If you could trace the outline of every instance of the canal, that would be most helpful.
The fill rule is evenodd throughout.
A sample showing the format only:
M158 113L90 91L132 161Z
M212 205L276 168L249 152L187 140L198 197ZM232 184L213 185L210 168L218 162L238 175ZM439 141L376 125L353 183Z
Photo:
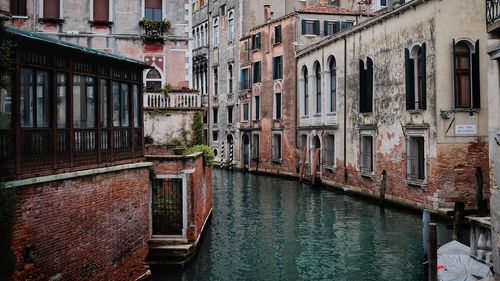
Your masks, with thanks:
M193 261L183 269L162 268L153 270L153 281L174 280L351 280L355 281L368 280L424 280L421 214L390 207L381 210L376 203L329 189L314 189L291 180L243 173L214 170L213 213L211 224ZM449 241L452 232L443 225L438 225L438 243L442 244Z

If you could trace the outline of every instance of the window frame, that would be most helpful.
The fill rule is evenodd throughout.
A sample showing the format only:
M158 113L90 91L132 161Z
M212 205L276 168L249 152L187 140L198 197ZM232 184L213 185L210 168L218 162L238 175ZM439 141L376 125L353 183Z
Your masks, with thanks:
M405 49L405 75L406 83L405 81L406 95L406 111L418 111L427 109L426 86L427 88L426 75L427 70L426 63L426 43L415 44L410 48Z
M262 65L261 61L257 61L252 63L252 84L262 83Z
M12 15L12 18L16 18L27 19L28 17L28 11L27 0L10 0L10 11ZM13 8L14 6L15 8L15 9Z
M273 45L277 45L282 43L282 25L280 24L275 26L274 27L274 33L272 39L273 37L273 41L272 43Z
M276 93L274 93L273 98L273 119L276 120L281 120L282 118L282 93L280 92ZM278 100L278 96L279 94L279 98Z
M43 22L54 20L59 21L63 19L64 17L63 12L64 14L64 1L62 0L56 0L54 1L58 1L58 14L57 16L53 16L47 17L46 14L46 1L49 1L47 0L39 0L39 20Z
M163 8L164 4L163 0L160 0L160 8L148 7L146 5L147 0L142 0L143 9L142 10L143 15L142 15L144 19L152 21L162 21L164 17L164 13ZM150 19L148 18L147 13L147 9L153 9L153 17ZM156 15L158 11L156 10L159 10L160 16L161 17L157 18L154 16ZM112 7L112 5L109 6ZM114 0L110 0L112 1Z
M418 186L424 188L427 186L428 180L428 169L427 165L428 153L428 133L427 129L415 128L410 128L406 127L405 130L406 136L405 141L406 149L405 147L406 159L405 175L406 183L410 186ZM409 164L410 166L409 159L409 149L411 149L410 144L410 138L423 138L423 160L422 158L423 164L423 179L417 179L409 178Z
M242 104L242 122L248 122L250 118L250 104L247 102L246 102Z
M281 55L273 57L273 80L279 80L283 79L283 55Z
M89 21L92 23L102 23L104 24L113 22L113 12L111 8L112 6L113 8L113 1L115 0L109 0L108 3L108 12L107 19L96 19L94 13L95 15L94 6L95 6L94 3L95 0L90 0L89 3L89 12L90 10ZM143 15L143 18L145 18L145 15ZM142 0L144 1L146 0Z
M281 163L283 159L283 149L283 145L282 132L280 131L273 131L272 134L271 150L272 152L272 161L277 163ZM279 141L279 145L277 145L277 136Z
M252 134L251 145L251 159L256 160L254 159L259 159L260 155L260 134L258 133L254 133Z
M253 103L252 101L253 113L252 120L255 121L259 121L261 118L261 100L260 95L256 95L254 96L253 97Z
M458 110L463 110L470 111L479 110L481 107L481 91L480 70L479 39L474 43L473 41L465 38L457 40L453 39L453 55L452 59L453 73L453 90L454 108ZM466 72L463 68L461 72L457 72L457 45L463 44L468 50L469 55L468 62L469 70L468 68L469 82L469 106L464 106L459 103L459 81L456 77Z
M326 169L334 170L336 167L336 139L335 134L331 133L328 133L324 135L323 159L323 167Z
M361 176L365 176L370 177L374 175L375 167L375 149L374 140L375 142L374 133L372 132L361 132L360 135L360 163L359 161L360 172ZM370 151L369 153L365 151L364 146L365 148L365 138L371 138ZM370 161L364 161L364 157L367 155L371 156L370 157ZM370 162L370 167L364 167L364 162Z
M262 37L260 32L253 34L251 38L251 50L254 51L258 51L260 50L262 46L261 43Z

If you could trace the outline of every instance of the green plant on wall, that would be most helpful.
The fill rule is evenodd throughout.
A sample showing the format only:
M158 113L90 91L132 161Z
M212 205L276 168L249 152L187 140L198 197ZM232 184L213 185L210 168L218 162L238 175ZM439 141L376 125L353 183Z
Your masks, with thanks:
M192 133L191 145L193 146L200 145L204 144L203 125L201 114L200 112L195 112L193 116Z
M203 154L203 158L205 166L209 166L208 167L212 166L215 156L211 148L205 145L197 145L187 149L185 153L186 155L193 154L198 152L202 152Z
M152 41L163 41L163 36L169 31L171 24L170 22L165 20L159 21L155 21L144 19L140 21L140 23L144 29L145 41L151 40Z

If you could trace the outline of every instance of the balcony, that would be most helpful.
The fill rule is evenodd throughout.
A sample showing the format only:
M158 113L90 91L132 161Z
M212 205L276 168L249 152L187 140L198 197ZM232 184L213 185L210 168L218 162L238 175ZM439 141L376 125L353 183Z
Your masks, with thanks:
M486 19L487 25L490 25L496 22L500 17L500 0L486 0Z
M193 58L195 58L195 60L201 58L207 58L209 53L209 49L208 46L202 46L193 50Z
M162 93L146 93L144 96L144 107L149 109L160 108L190 109L197 108L201 107L202 98L200 93L196 91L189 91L187 92L171 92L166 96Z

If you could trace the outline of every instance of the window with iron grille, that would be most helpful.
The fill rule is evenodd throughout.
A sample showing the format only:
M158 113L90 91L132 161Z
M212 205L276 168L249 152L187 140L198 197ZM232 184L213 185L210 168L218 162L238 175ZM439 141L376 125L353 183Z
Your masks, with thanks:
M373 171L373 136L363 135L361 137L360 153L361 151L361 164L360 162L361 173L372 173Z
M275 133L273 134L272 143L272 160L275 161L281 161L282 157L282 137L280 133Z
M407 179L411 181L425 181L425 140L423 136L409 136L407 142Z
M260 134L255 134L253 135L252 136L252 158L255 159L259 158L260 154Z

